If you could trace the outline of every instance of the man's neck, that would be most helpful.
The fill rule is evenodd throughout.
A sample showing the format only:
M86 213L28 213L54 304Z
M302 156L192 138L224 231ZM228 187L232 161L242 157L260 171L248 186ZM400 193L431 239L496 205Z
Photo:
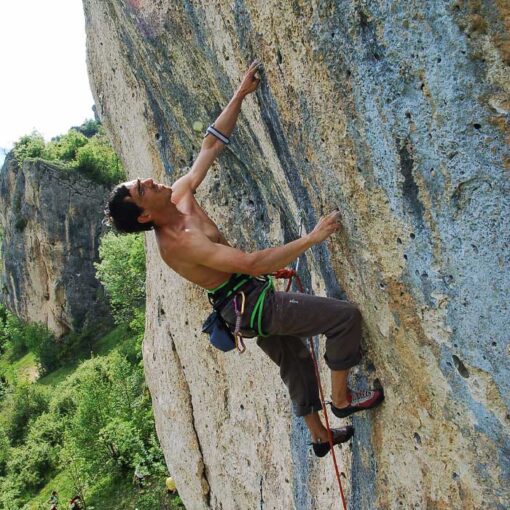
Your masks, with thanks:
M155 225L155 229L157 233L169 232L177 232L182 229L186 215L179 211L174 203L170 203L169 206L162 211L157 213L154 213L154 217L153 221Z

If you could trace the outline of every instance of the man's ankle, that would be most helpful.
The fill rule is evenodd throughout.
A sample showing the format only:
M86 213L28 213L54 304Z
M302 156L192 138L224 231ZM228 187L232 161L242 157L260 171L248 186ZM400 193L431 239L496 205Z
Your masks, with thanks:
M332 400L333 405L337 408L340 409L347 407L350 405L350 402L347 398L343 400Z
M327 433L327 431L324 433L319 434L313 439L312 439L314 443L327 443L329 440Z
M348 388L346 393L335 398L332 398L332 402L335 407L339 409L347 407L351 404L352 397L349 389Z

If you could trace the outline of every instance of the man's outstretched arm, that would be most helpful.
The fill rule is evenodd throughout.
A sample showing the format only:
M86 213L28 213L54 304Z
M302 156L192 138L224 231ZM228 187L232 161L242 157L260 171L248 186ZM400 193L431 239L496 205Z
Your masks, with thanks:
M224 135L229 137L234 129L241 107L243 101L246 96L256 90L260 81L255 75L260 65L256 60L250 66L240 85L230 101L214 123L214 128ZM204 179L210 167L218 155L224 148L224 143L214 136L209 133L204 139L200 152L191 169L187 174L176 181L173 185L174 191L177 191L181 186L190 188L193 193Z
M296 258L313 245L323 241L341 227L338 212L334 212L320 220L317 225L311 233L284 245L274 248L269 248L251 253L247 253L231 247L211 242L204 234L189 234L189 238L185 242L184 248L187 254L187 258L192 259L195 263L221 271L231 273L238 272L254 276L271 273L280 269L293 262Z

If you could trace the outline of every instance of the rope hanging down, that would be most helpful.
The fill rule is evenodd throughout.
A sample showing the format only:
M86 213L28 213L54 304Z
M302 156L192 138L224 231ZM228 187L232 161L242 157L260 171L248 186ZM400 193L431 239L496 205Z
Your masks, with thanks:
M322 410L324 415L330 448L331 452L337 481L343 507L343 510L347 510L346 502L342 485L337 461L333 441L333 435L330 427L319 370L314 348L313 337L307 338L310 353L313 363L317 382L319 389ZM297 258L296 269L282 269L272 274L274 277L280 279L288 279L286 290L287 293L291 287L293 279L295 279L299 292L304 293L304 288L298 272L301 258ZM299 236L303 235L302 234L304 219L303 214L300 213Z
M337 461L333 441L333 435L330 427L328 415L326 407L322 385L313 343L313 337L307 338L310 353L313 363L317 382L319 389L321 405L325 420L329 443L333 461L336 477L338 484L343 507L344 510L347 510L346 502L342 485ZM292 280L295 279L299 292L304 293L304 288L301 280L297 272L299 265L299 258L296 265L296 270L290 269L281 269L274 273L273 276L278 279L288 279L286 290L287 293L292 285Z

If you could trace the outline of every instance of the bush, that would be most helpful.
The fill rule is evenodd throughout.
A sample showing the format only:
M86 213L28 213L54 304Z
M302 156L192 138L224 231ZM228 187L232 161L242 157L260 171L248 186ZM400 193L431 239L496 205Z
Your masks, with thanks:
M1 314L0 335L0 343L4 346L3 348L8 351L10 359L18 359L27 352L28 348L24 331L23 322L13 314L6 309L5 307L1 306L2 310Z
M139 458L144 449L143 443L134 424L127 419L122 419L114 416L99 433L99 441L110 454L112 462L122 471L127 472L132 470L135 466L135 459Z
M89 119L84 121L82 125L77 127L72 128L81 133L88 138L90 138L96 134L97 134L101 127L101 123L93 119Z
M58 367L59 363L59 347L54 337L47 327L41 324L35 324L25 323L0 304L0 351L8 350L11 359L17 359L26 353L28 350L34 353L40 369L41 374L47 373Z
M41 158L48 161L60 162L64 165L61 170L77 170L95 182L109 185L121 182L125 177L125 172L119 159L113 150L104 131L98 122L91 120L87 120L81 126L70 129L68 133L54 138L47 145L42 135L36 131L22 137L15 143L13 151L16 159L20 165L28 158ZM19 231L23 229L25 225L20 221L18 227Z
M32 323L34 324L26 324L23 328L23 333L25 340L25 344L30 351L34 353L39 366L39 374L44 375L58 368L60 361L60 347L53 334L49 331L47 327L42 324Z
M30 135L23 136L14 144L13 153L19 165L21 165L25 159L30 158L41 157L45 147L45 142L42 134L34 130Z
M0 427L0 477L4 476L6 467L10 454L10 444L9 439L5 430L3 427Z
M110 231L102 239L99 249L100 263L95 263L96 271L96 276L104 286L112 307L112 314L116 324L124 324L136 319L137 310L145 306L145 279L146 278L144 240L143 234L139 234L127 236L120 235Z
M105 135L100 133L90 139L88 143L77 150L76 155L75 167L96 182L107 184L114 184L124 180L125 173L119 159L112 149Z
M19 482L16 478L11 477L7 477L4 479L0 479L0 507L3 510L18 510L23 508L22 496L22 488Z
M125 355L130 359L131 362L140 361L142 360L142 346L145 330L145 309L136 309L134 312L133 319L130 321L129 326L130 331L134 334L134 341L132 345L132 350Z
M19 383L10 387L2 403L2 412L0 415L0 425L3 425L6 434L11 444L15 446L21 443L27 434L29 423L34 420L41 414L47 411L49 398L46 389L29 383Z
M44 486L49 473L54 468L55 464L53 460L54 455L49 444L43 443L28 442L10 451L11 455L7 463L7 473L9 477L16 480L24 490L32 492Z
M54 161L55 160L63 162L71 162L76 159L77 151L88 143L88 139L81 133L73 129L71 129L67 134L57 137L47 144L42 154L43 159Z

